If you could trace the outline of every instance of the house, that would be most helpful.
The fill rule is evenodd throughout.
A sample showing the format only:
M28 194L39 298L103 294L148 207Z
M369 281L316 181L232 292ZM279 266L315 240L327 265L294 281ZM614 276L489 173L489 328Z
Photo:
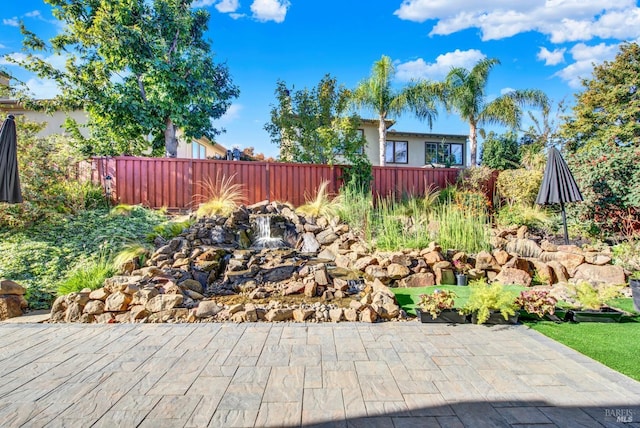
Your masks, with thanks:
M467 135L407 132L390 129L395 122L391 120L386 120L387 129L385 153L386 157L385 161L386 166L407 167L442 167L447 166L459 168L467 167ZM365 153L372 165L379 166L379 145L378 120L364 119L361 122L361 129L366 141Z
M87 114L82 110L78 110L67 112L61 111L57 111L50 114L30 110L21 105L18 101L10 98L5 94L9 91L5 91L0 90L0 111L3 120L8 114L12 114L17 117L22 115L32 122L46 123L45 127L38 135L42 137L55 134L61 134L65 132L63 126L67 117L74 119L79 125L83 125L87 123ZM177 158L198 159L225 157L227 153L227 149L218 143L214 143L205 137L198 139L193 139L189 144L183 136L182 132L178 130L177 135L178 141ZM9 87L10 83L10 77L0 71L0 89ZM80 131L85 138L89 138L89 133L87 129L81 126Z

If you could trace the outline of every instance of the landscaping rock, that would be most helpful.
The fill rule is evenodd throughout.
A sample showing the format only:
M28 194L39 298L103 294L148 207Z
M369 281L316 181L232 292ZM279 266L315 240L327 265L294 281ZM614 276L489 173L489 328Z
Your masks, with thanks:
M404 278L399 282L399 286L412 288L417 287L424 287L431 286L435 285L435 275L429 272L427 273L418 273L408 276Z
M105 310L105 304L103 301L99 300L90 300L85 306L83 312L92 315L97 315L101 314L106 311Z
M132 297L120 291L116 291L108 296L105 302L105 306L104 310L110 312L116 312L125 311L130 303L132 302Z
M0 279L0 295L24 295L26 292L26 288L15 282L10 280L4 279Z
M182 303L184 298L182 294L161 294L154 297L148 301L145 305L145 309L151 313L154 313L171 310Z
M555 252L544 252L540 255L539 259L544 262L556 261L562 264L566 269L569 274L572 274L578 266L582 264L585 260L584 256L580 254L566 252L560 251ZM562 248L559 245L558 249Z
M480 270L485 270L498 271L500 270L500 266L494 257L489 253L485 251L481 251L481 252L477 254L476 259L475 269Z
M603 265L605 266L587 264L583 264L578 266L575 272L574 279L587 281L593 283L600 283L618 285L625 284L626 282L624 271L622 267L614 265Z
M389 277L395 280L402 279L410 274L409 268L401 264L395 263L391 263L386 269Z
M219 305L214 301L210 300L204 300L199 303L195 314L197 318L205 318L212 317L216 315L225 308Z
M532 279L530 275L526 271L514 268L504 267L497 275L494 280L504 285L522 285L526 287L531 286Z
M21 316L24 313L22 312L24 299L22 295L14 294L7 294L3 295L0 295L0 321L10 318Z

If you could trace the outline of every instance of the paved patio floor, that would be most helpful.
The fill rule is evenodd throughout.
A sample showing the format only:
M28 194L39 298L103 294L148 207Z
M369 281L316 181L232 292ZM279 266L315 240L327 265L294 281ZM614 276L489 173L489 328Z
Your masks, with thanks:
M133 324L113 325L0 324L0 426L5 427L29 426L110 427L352 426L357 427L512 427L555 426L561 427L640 426L640 384L523 326L428 325L416 322L392 323L374 324L345 323L335 324L187 324L167 325Z

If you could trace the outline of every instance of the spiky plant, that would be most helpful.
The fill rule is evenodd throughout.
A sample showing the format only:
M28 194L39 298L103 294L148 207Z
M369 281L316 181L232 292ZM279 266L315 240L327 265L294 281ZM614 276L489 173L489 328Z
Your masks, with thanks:
M140 243L132 243L127 245L114 257L113 262L113 266L116 270L120 270L122 266L129 262L137 259L138 263L140 266L144 265L145 259L149 256L151 252L151 248L147 245Z
M321 216L329 218L338 215L343 199L341 195L331 198L327 189L330 181L323 180L317 190L315 197L310 197L307 193L305 196L306 203L296 209L297 213L314 217L321 217Z
M134 205L126 204L118 204L111 209L109 213L110 216L127 216L131 214L138 206Z
M166 240L171 239L181 234L185 229L189 229L193 224L196 221L188 216L182 216L166 222L162 223L158 225L153 228L153 232L148 235L147 238L149 241L153 241L156 237L160 237Z
M57 288L58 295L65 295L74 292L78 292L85 288L94 290L102 286L104 280L114 275L116 271L112 261L107 257L105 253L101 253L97 258L91 259L77 263L75 267L64 280L60 282Z
M216 215L229 216L244 200L244 187L242 184L234 183L235 174L228 177L224 175L216 174L216 179L211 181L210 177L201 183L206 190L204 195L199 195L205 197L206 201L200 205L196 213L197 217L208 217Z

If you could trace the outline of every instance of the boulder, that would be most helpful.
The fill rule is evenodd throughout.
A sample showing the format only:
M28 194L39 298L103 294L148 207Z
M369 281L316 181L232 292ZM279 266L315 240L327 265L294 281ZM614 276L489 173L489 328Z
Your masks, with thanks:
M539 258L542 250L535 241L528 239L513 239L506 244L505 249L508 253L512 254L516 254L522 257L528 257Z
M364 272L368 266L373 265L377 265L379 261L375 258L371 256L365 256L357 259L353 264L353 268L360 271Z
M580 254L566 252L560 251L555 252L543 252L539 257L541 261L546 262L556 261L562 264L570 275L575 271L575 269L585 261L585 257Z
M439 250L435 250L426 253L422 255L426 263L431 266L438 262L443 261L445 260L443 255L442 254Z
M212 317L219 313L219 312L223 310L223 307L219 305L215 301L211 300L204 300L199 302L195 314L197 318L205 318Z
M533 265L534 269L539 281L547 285L550 285L558 281L555 281L555 275L553 270L548 264L537 259L530 259L531 264Z
M509 253L504 250L499 249L495 249L492 254L499 265L502 266L506 264L509 260L510 257Z
M103 287L104 288L99 288L90 292L89 297L90 300L98 300L105 301L109 295L110 293Z
M159 291L154 287L145 288L138 290L135 294L134 292L133 298L131 304L134 305L144 305L150 300L159 294Z
M268 311L265 317L267 321L271 322L284 321L289 320L293 318L293 309L287 308L279 308L277 309L272 309Z
M15 282L10 280L4 279L0 279L0 295L24 295L26 292L26 288Z
M392 280L388 275L387 270L381 266L377 265L369 265L365 270L365 274L369 275L373 279L377 279L386 284L387 284Z
M409 275L410 271L408 267L404 265L396 263L392 263L386 268L387 270L388 276L395 280L401 279Z
M303 322L309 318L315 311L312 309L308 309L298 308L293 311L293 317L294 321L299 322Z
M92 315L97 315L102 314L105 310L105 304L103 301L99 300L90 300L84 307L84 308L83 312Z
M436 285L455 285L456 283L455 275L453 269L449 268L434 268L435 278Z
M574 279L579 280L584 280L593 283L601 283L617 285L625 284L626 282L624 271L621 266L613 265L599 265L583 264L578 266L574 275Z
M188 289L197 293L202 294L203 294L203 287L201 283L200 282L193 279L187 279L187 280L180 282L178 285L184 289Z
M598 265L600 266L609 264L611 262L612 258L608 255L600 253L585 253L584 252L586 264L587 263L594 265Z
M334 309L330 309L329 312L329 317L332 322L339 322L342 320L343 316L343 308L336 308Z
M317 240L315 235L311 232L307 232L302 235L302 244L300 248L300 252L305 253L316 253L320 249L321 245Z
M552 269L555 279L555 283L566 283L569 278L569 274L566 268L563 264L558 261L553 260L545 263Z
M377 312L371 307L370 306L366 306L365 308L360 311L359 318L361 322L373 323L377 320L378 316Z
M145 305L145 309L152 313L160 312L170 310L174 308L182 303L184 298L182 294L159 294L148 301Z
M479 270L498 271L500 270L500 266L494 257L489 253L485 251L482 251L477 254L476 259L475 269Z
M305 288L305 284L301 282L294 282L288 286L284 291L283 294L286 295L298 294L304 292Z
M104 310L108 312L116 312L125 311L130 303L132 302L132 298L130 295L126 294L121 291L116 291L108 296L105 302L105 306Z
M504 267L498 274L495 278L495 281L499 282L504 285L522 285L527 287L531 285L532 279L528 272L518 269L514 268Z
M305 296L311 298L311 297L315 297L317 292L317 283L313 280L306 282L305 285L304 292Z
M407 287L411 288L418 287L424 287L431 286L435 285L435 277L433 273L428 272L426 273L418 273L408 276L400 281L399 284L402 287Z
M22 295L12 294L0 295L0 321L10 318L21 316L23 314L22 309L22 303L23 299Z

